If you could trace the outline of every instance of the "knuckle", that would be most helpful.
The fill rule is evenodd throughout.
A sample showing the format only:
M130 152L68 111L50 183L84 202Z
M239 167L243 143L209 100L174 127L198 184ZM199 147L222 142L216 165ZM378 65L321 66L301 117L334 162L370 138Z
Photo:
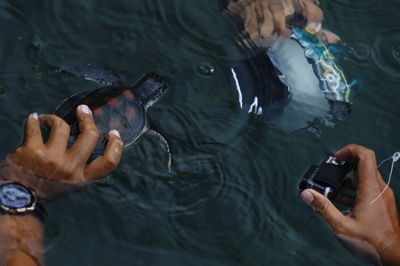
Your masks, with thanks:
M350 144L344 148L346 150L350 151L350 152L353 156L357 154L359 155L365 148L356 144Z
M49 156L49 157L45 159L45 167L49 169L57 178L67 180L71 179L74 175L75 171L75 169L70 163L66 163L63 157L61 156Z
M94 121L93 116L89 114L80 112L77 113L78 117L77 117L80 122L83 123L93 123Z
M49 126L53 128L57 128L61 127L64 122L65 124L64 120L56 115L45 115L44 118L46 122Z
M32 133L36 133L40 132L40 130L39 126L35 124L35 121L33 121L29 120L28 123L27 128L28 132Z
M358 157L361 159L369 159L376 160L375 152L373 150L366 148L364 148L361 152L360 156Z
M24 154L25 149L22 145L21 147L19 147L13 152L18 155Z
M57 137L65 138L69 138L70 136L70 129L69 125L64 122L62 123L60 123L58 127L57 126L57 130L56 133Z
M59 117L55 115L46 115L45 118L47 121L53 124L53 126L57 125L57 124Z
M56 116L53 117L54 121L54 126L58 128L63 128L64 124L63 126L64 123L63 120Z
M375 152L373 150L366 148L365 148L364 152L366 156L371 157L375 157Z
M118 163L118 161L117 160L113 158L107 157L108 158L104 158L104 164L105 168L109 169L113 169L117 167Z
M390 199L395 199L395 195L393 189L389 187L388 187L386 191L387 197Z
M335 224L330 224L331 227L336 234L344 235L346 234L348 230L347 231L347 227L345 223L339 221Z
M60 166L60 164L57 158L53 156L52 156L48 158L45 158L46 162L46 166L51 169L55 170L59 168Z
M355 144L351 144L347 146L348 148L353 154L357 154L359 158L359 159L370 158L375 158L375 151L371 149L367 148L366 147Z
M326 218L329 206L329 203L326 201L319 201L315 209L318 214L323 218L325 219Z
M122 149L123 145L124 145L122 140L118 138L117 140L116 138L116 145L118 149Z
M60 174L67 179L72 179L73 175L74 177L75 170L72 166L68 165L63 166L60 170Z
M354 144L349 144L347 147L348 149L353 150L359 147L358 145Z
M64 120L60 119L59 124L59 126L61 130L69 133L70 129L70 127Z
M28 149L21 151L27 153L27 154L31 154L34 158L40 161L44 161L46 159L45 152L43 149L38 148L34 149Z
M93 127L88 128L85 132L85 136L86 134L87 138L97 141L99 138L100 137L97 128Z

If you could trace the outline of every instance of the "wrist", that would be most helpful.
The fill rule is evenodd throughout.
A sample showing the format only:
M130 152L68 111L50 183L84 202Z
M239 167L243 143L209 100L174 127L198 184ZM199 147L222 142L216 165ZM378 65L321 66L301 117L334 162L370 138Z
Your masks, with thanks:
M36 193L37 189L39 186L39 180L41 179L32 172L24 169L24 168L12 163L8 161L1 164L0 165L0 185L1 183L12 182L17 182L29 188L32 192Z
M23 216L32 215L38 218L43 221L44 219L45 211L43 207L39 204L38 199L35 192L29 187L19 182L11 181L4 181L0 183L0 215L19 216Z
M37 175L33 171L27 170L20 166L12 162L8 159L7 161L0 164L0 184L5 182L14 181L20 183L28 188L35 193L38 198L43 199L47 199L51 197L63 195L68 192L82 188L86 183L51 179Z

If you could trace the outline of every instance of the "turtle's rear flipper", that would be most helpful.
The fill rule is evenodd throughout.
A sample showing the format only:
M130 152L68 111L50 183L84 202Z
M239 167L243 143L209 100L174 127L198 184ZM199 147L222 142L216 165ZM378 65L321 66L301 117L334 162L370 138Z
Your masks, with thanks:
M159 133L151 129L150 129L146 132L153 136L157 138L163 143L168 154L168 169L169 173L171 173L172 155L170 151L169 145L165 138Z
M105 84L117 87L125 86L125 80L120 74L107 69L101 66L87 64L89 65L68 66L59 68L59 72L63 72L82 78L86 80L94 81Z

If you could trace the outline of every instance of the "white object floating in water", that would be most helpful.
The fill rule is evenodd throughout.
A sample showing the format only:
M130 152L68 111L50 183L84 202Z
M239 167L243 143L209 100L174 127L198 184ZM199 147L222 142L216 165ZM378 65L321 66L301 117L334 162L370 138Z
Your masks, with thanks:
M291 100L280 115L270 121L272 125L288 132L292 132L309 126L309 122L325 114L331 110L328 102L320 88L320 82L315 74L311 64L308 62L303 49L295 40L283 38L279 38L269 50L283 75L286 77L286 81L292 93Z

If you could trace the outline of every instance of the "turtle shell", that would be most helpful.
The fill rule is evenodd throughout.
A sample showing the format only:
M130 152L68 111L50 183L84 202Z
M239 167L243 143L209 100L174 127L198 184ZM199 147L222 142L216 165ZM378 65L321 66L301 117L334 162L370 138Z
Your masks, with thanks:
M82 104L87 105L92 111L94 120L100 134L100 138L93 152L94 155L102 155L107 141L108 132L114 129L118 130L125 147L136 141L143 131L146 123L145 109L141 98L136 95L133 88L125 87L105 87L98 89L74 95L67 99L56 109L55 114L64 119L71 127L71 134L68 145L72 146L79 134L79 126L76 117L76 107Z

